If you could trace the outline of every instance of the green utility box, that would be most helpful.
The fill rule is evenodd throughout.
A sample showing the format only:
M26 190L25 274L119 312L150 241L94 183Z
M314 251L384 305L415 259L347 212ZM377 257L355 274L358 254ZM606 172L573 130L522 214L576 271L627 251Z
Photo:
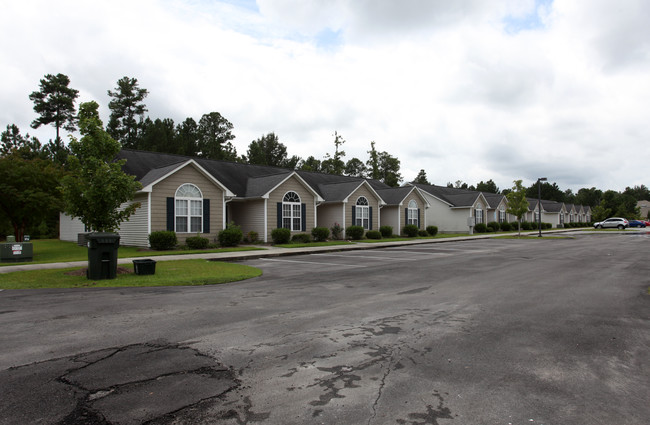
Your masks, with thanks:
M33 247L32 243L24 242L15 242L9 240L16 240L12 237L7 239L7 243L0 244L0 262L27 262L33 260Z
M151 275L155 274L156 261L151 259L137 259L133 260L134 270L135 274L140 275Z
M120 236L116 233L109 233L95 232L87 235L88 257L88 263L87 278L95 280L110 279L115 279L117 274L117 261Z

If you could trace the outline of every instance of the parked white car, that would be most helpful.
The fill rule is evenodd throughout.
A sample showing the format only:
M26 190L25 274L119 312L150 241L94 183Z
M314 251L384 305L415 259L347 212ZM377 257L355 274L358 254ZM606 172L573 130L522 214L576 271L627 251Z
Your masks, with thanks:
M623 218L613 217L600 222L593 223L596 229L601 228L617 228L621 230L629 227L629 223L627 219Z

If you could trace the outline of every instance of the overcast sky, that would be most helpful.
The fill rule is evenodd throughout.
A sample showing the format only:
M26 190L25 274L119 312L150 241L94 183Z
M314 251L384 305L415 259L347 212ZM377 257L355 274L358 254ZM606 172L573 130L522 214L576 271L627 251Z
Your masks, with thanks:
M45 74L65 73L80 92L79 101L98 101L105 124L109 115L107 93L122 76L135 77L150 93L146 101L151 118L172 118L176 123L217 110L233 124L237 154L245 154L249 142L274 131L291 155L323 157L334 149L334 131L343 136L346 158L366 159L371 143L401 160L403 180L410 181L424 168L431 183L443 185L460 180L472 184L493 179L501 189L512 187L512 180L523 179L526 186L542 176L573 192L584 186L621 191L627 186L648 185L650 152L650 2L646 0L227 0L123 0L99 1L76 0L0 0L0 128L13 123L45 142L54 137L54 128L30 129L30 124L36 117L29 97Z

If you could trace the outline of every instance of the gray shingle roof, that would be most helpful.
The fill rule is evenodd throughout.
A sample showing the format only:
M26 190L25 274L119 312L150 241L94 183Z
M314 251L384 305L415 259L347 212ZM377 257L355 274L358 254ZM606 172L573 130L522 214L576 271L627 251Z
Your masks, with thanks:
M467 190L463 189L451 188L445 186L429 185L416 183L412 183L413 185L430 194L452 205L452 207L471 207L475 203L481 192Z

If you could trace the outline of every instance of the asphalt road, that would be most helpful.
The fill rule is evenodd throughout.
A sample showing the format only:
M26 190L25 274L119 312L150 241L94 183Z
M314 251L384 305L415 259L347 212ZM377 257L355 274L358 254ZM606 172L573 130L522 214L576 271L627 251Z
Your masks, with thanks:
M55 424L184 424L207 423L230 424L595 424L640 425L650 419L650 297L645 291L650 286L649 235L611 232L568 239L486 240L253 260L245 262L264 269L263 277L225 285L178 288L39 290L0 291L0 424L46 423Z

